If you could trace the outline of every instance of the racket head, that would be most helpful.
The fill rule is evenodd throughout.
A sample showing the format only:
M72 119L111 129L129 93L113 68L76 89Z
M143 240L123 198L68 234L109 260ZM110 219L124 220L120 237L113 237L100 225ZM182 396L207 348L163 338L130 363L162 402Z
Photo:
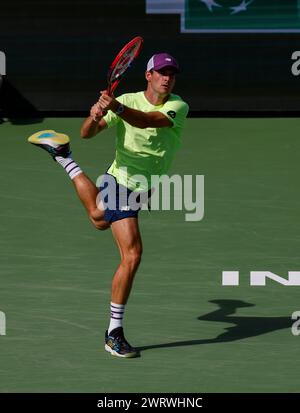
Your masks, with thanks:
M107 78L108 86L108 94L111 95L119 83L125 73L135 59L139 54L143 44L143 39L141 36L137 36L125 45L118 54L110 66Z

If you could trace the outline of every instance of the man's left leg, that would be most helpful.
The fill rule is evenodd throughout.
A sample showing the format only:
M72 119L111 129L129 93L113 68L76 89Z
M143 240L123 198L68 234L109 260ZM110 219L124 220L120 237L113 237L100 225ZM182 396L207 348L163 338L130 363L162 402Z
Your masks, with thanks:
M142 241L138 225L138 221L137 217L131 217L116 221L111 224L112 233L120 252L121 261L114 275L112 283L111 306L111 316L110 323L105 340L105 349L113 355L121 357L134 357L138 356L138 351L130 346L124 337L122 322L125 308L132 286L135 274L141 260L142 250Z
M47 151L52 156L53 160L62 166L69 176L73 183L80 200L86 209L89 217L95 227L100 230L105 230L109 228L110 224L104 220L104 211L97 207L97 198L99 191L93 182L83 172L77 164L71 157L71 152L69 144L70 140L68 136L64 134L55 132L54 130L43 130L35 133L28 138L29 142Z

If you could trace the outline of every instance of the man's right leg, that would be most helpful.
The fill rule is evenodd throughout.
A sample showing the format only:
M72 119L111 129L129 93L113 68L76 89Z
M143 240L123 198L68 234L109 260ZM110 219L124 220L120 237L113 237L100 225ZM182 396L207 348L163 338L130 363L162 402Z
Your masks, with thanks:
M137 217L129 217L113 222L111 227L113 236L119 249L121 261L114 275L112 283L111 308L111 316L110 323L105 335L105 349L114 356L130 358L139 356L139 351L131 346L125 338L122 324L125 308L132 286L135 274L140 263L142 252L142 242Z

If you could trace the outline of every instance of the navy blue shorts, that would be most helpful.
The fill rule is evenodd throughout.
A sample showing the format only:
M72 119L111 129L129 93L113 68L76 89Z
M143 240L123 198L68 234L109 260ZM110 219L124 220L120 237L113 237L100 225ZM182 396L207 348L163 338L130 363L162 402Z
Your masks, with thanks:
M102 205L105 209L104 220L110 223L129 217L137 217L143 203L147 204L149 210L149 200L151 196L151 190L144 192L138 192L132 191L124 186L117 183L115 177L107 173L105 173L99 188Z

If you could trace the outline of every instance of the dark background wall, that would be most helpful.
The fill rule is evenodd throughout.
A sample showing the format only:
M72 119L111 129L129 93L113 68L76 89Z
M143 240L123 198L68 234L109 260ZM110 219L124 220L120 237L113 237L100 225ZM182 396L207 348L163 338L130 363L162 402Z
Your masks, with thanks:
M0 48L7 56L7 73L2 91L0 107L4 113L25 114L34 110L79 112L86 111L98 97L98 91L105 87L107 69L117 51L134 36L141 35L145 42L140 56L115 94L144 89L144 70L149 57L157 51L168 51L179 59L182 70L177 83L176 92L189 102L191 110L195 112L276 111L297 111L300 107L300 77L293 76L291 70L293 52L300 49L300 34L292 33L260 34L256 33L222 33L214 34L192 33L180 33L180 16L173 14L146 14L144 0L82 0L20 1L2 1L0 8Z

